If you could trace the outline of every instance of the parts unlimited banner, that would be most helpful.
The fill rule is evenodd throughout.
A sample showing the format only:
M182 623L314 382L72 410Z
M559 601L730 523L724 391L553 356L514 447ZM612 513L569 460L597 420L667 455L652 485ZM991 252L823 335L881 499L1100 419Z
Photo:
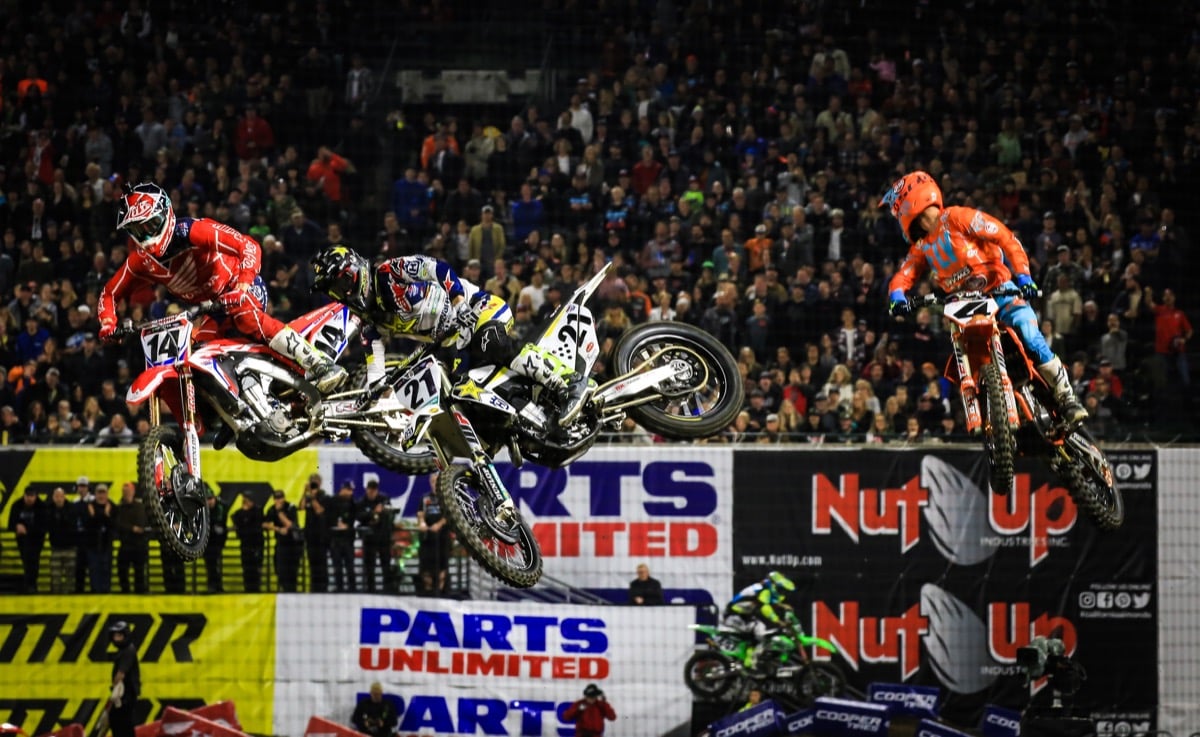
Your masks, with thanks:
M1126 524L1116 533L1101 533L1081 514L1061 483L1040 462L1019 461L1015 488L1007 497L987 493L985 460L980 452L939 448L929 450L820 452L738 450L734 465L735 588L747 585L774 568L794 578L798 588L789 598L809 631L834 641L842 652L833 658L860 689L875 680L940 686L948 694L942 714L960 725L976 726L986 702L1022 709L1031 696L1016 662L1016 651L1036 635L1059 636L1089 676L1075 702L1098 717L1138 723L1152 721L1156 702L1156 457L1153 451L1108 453L1126 502Z

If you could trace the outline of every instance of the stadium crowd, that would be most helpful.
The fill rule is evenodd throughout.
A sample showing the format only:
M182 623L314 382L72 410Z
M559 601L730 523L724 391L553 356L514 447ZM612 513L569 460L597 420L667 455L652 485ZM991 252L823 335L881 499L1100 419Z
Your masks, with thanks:
M883 189L899 174L921 167L937 176L949 203L983 208L1019 234L1043 288L1043 332L1068 364L1098 436L1119 440L1164 406L1189 407L1187 288L1200 149L1200 16L1187 4L1146 14L1127 2L1092 3L976 2L934 14L927 3L841 7L812 0L754 3L545 4L573 17L581 45L559 63L574 83L557 98L467 118L431 104L392 105L381 58L355 53L354 32L376 8L320 0L311 13L209 3L227 18L212 24L167 2L120 1L0 9L0 234L0 442L131 444L147 422L124 403L124 391L141 366L136 346L102 346L96 339L97 294L129 252L114 226L122 184L151 178L169 191L179 216L214 217L260 240L273 313L286 320L312 306L307 261L321 245L343 242L376 259L420 251L449 261L466 277L509 299L522 337L602 263L614 262L596 309L606 349L631 325L650 320L681 320L702 326L731 349L746 377L746 410L716 442L920 440L956 435L961 425L954 386L942 377L949 342L938 311L924 308L903 324L886 317L886 284L907 247L895 222L876 206ZM146 289L118 307L134 320L176 309L163 292ZM649 438L630 421L617 440Z

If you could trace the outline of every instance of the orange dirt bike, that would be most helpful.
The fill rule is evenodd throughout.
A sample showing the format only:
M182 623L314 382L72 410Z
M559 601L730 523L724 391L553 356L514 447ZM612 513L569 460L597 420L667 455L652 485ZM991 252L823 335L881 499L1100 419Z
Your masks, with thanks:
M1066 487L1077 506L1103 530L1119 529L1124 520L1124 503L1120 491L1115 487L1113 470L1092 436L1083 428L1072 429L1058 417L1053 391L1037 370L1014 329L999 322L997 297L1020 296L1017 289L990 292L963 292L947 295L932 294L910 300L912 308L942 303L949 324L952 352L945 377L958 384L968 433L982 436L990 470L991 490L1005 496L1013 488L1014 458L1018 454L1042 457Z

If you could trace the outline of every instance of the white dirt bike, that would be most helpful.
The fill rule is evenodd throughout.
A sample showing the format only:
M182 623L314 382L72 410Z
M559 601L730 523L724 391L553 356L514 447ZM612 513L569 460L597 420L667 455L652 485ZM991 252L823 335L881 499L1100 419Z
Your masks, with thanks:
M717 434L731 423L743 405L743 384L733 357L722 344L706 332L681 322L647 323L627 330L615 347L609 365L610 380L590 387L581 412L567 428L558 426L559 406L541 386L503 366L481 366L453 376L428 347L406 357L389 356L386 360L386 379L376 391L388 391L407 411L402 428L388 433L372 426L351 430L353 441L372 461L391 470L415 476L441 470L437 485L441 503L459 539L484 568L506 584L522 588L534 586L541 576L542 560L536 540L493 465L493 459L506 448L514 466L528 459L545 467L563 467L581 456L595 443L602 428L617 428L627 415L649 431L674 439L697 439ZM582 376L588 376L601 352L592 315L586 304L606 276L607 265L556 310L531 341L556 355ZM354 383L361 384L364 368L355 373Z

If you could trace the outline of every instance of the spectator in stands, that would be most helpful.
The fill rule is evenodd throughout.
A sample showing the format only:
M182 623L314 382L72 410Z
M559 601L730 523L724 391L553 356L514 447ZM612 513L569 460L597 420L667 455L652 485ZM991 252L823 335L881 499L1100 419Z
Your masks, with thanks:
M417 510L417 527L420 538L419 559L420 595L437 596L445 594L451 546L450 531L447 527L448 519L444 514L437 494L431 491L422 498L421 508ZM431 490L436 488L437 474L433 474L428 478Z
M79 543L83 528L83 523L76 504L67 503L65 490L59 486L52 491L51 503L47 511L47 530L51 549L50 562L50 592L56 594L82 592L83 588L75 588L75 574Z
M122 485L122 498L116 512L116 530L119 547L117 560L118 578L121 593L136 593L141 594L147 592L148 539L148 517L142 501L136 498L136 485L132 482L127 482ZM134 587L130 588L130 574L132 570Z
M87 515L83 520L83 527L80 548L88 573L91 593L110 593L112 577L112 545L115 538L115 509L109 497L109 490L107 484L97 484L92 501L85 505Z
M647 564L641 562L636 568L636 578L630 582L628 604L642 606L658 606L666 603L661 583L650 575L650 570Z
M223 578L223 558L228 536L228 509L223 500L205 482L206 502L209 512L209 539L203 555L206 579L206 591L211 594L224 593Z
M329 522L331 516L329 512L330 498L322 488L322 480L320 474L315 473L310 475L303 493L300 509L305 512L304 527L304 535L305 549L309 566L310 591L321 593L328 591L328 562L330 537Z
M272 494L272 503L263 513L263 528L274 533L274 564L279 591L292 594L298 590L298 576L303 547L303 531L300 526L296 506L287 501L285 492L277 488Z
M354 556L355 524L357 519L357 506L353 496L354 488L350 481L344 481L339 488L336 496L330 502L330 555L332 563L336 590L341 593L352 593L356 591Z
M393 515L388 498L380 492L378 480L372 479L366 483L366 491L358 513L358 522L362 531L363 549L363 576L366 593L376 593L376 571L382 573L383 593L395 593L395 572L391 562L391 548L394 528Z
M47 505L38 498L35 488L27 486L23 492L21 501L14 504L9 511L8 530L15 535L22 567L21 593L36 594L41 561L41 554L50 523Z
M241 508L233 513L232 522L240 541L240 552L243 582L243 591L247 593L259 593L262 587L261 581L264 546L264 515L256 507L255 501L249 495L243 495Z
M1156 304L1152 287L1145 288L1145 303L1155 316L1155 352L1176 370L1176 374L1173 378L1186 388L1190 385L1190 370L1187 354L1187 343L1193 336L1193 330L1187 315L1176 306L1176 297L1173 289L1162 290L1162 304Z

